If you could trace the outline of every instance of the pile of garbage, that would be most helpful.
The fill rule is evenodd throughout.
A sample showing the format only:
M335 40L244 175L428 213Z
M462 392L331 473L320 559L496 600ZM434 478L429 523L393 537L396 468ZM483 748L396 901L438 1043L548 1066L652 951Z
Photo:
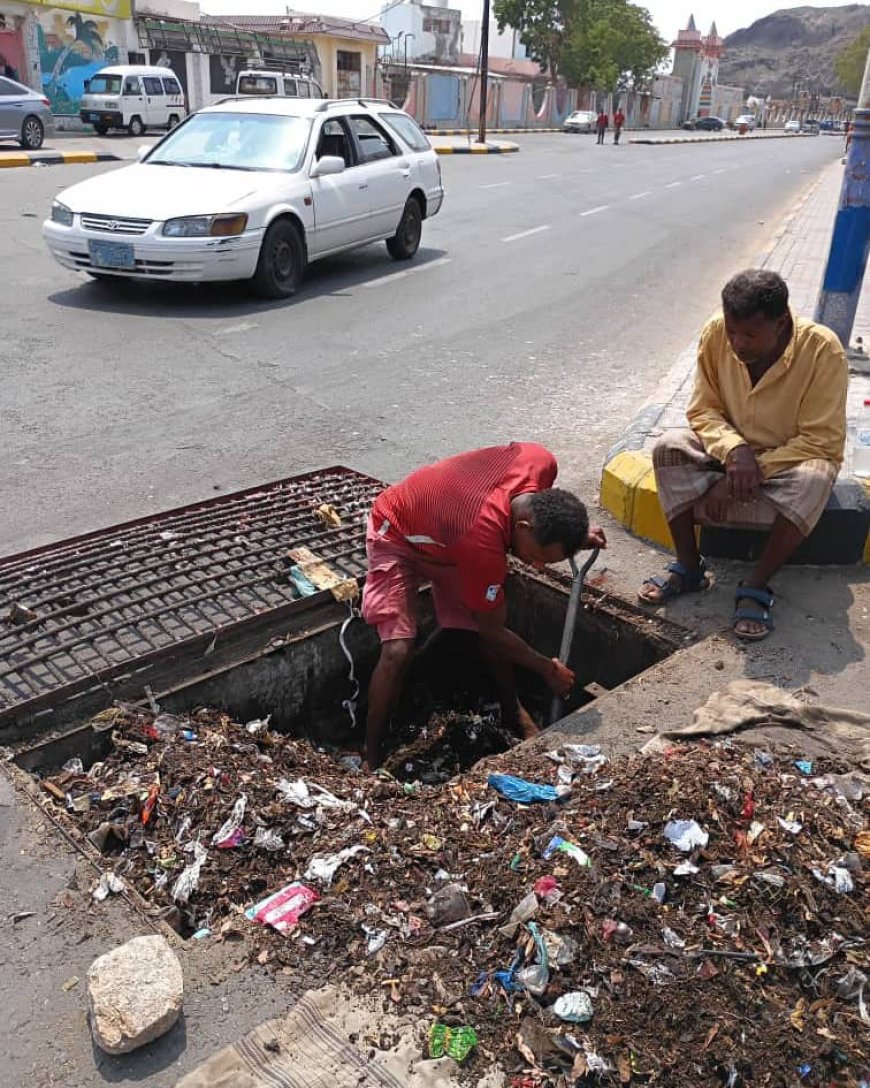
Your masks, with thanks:
M654 1083L675 1087L860 1084L868 1069L867 866L866 779L835 759L808 761L726 742L701 742L610 762L595 746L566 743L548 752L515 748L437 786L361 774L352 759L341 760L271 730L268 721L237 723L211 709L184 718L117 707L96 723L111 732L111 754L87 770L77 760L41 782L51 802L103 856L105 870L94 897L130 887L187 936L220 942L243 938L251 961L288 969L306 986L341 983L384 995L385 1002L425 1023L427 1051L459 1060L471 1080L496 1064L512 1087Z

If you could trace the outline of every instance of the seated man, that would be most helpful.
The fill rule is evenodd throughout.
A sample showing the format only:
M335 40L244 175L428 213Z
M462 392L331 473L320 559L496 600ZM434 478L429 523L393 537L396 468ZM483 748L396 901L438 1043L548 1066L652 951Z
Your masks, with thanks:
M674 540L677 560L667 566L668 577L647 578L639 590L640 599L655 606L681 594L708 588L706 569L696 542L695 523L708 522L742 528L771 528L766 543L748 579L737 586L734 633L743 640L763 640L773 628L770 611L774 598L768 582L814 527L826 505L842 462L846 430L845 409L848 374L846 359L837 336L827 328L791 314L787 286L780 276L768 270L748 270L733 277L722 291L723 315L710 320L701 335L694 391L686 413L691 429L666 432L656 443L652 454L658 494Z
M417 595L422 584L430 581L439 626L479 632L484 655L497 685L504 723L530 737L538 728L518 702L513 675L514 665L539 673L554 694L565 696L573 684L574 674L557 660L540 655L506 627L505 581L508 551L536 568L563 561L583 547L605 547L603 531L589 527L586 508L573 494L552 487L558 470L554 456L545 449L529 442L467 452L421 469L381 494L374 504L367 532L368 569L363 600L363 618L378 630L382 651L369 686L366 761L371 770L379 765L384 732L415 650Z

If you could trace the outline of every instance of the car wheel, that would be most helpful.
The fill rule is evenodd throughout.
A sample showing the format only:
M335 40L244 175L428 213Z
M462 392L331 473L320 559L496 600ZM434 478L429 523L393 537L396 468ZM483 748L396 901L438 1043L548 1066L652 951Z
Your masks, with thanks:
M415 197L410 197L406 203L396 234L386 242L387 248L391 257L396 260L407 260L412 258L418 250L422 232L422 214L419 202Z
M29 115L25 119L22 125L20 143L22 147L28 150L37 150L42 146L44 138L44 126L37 116Z
M269 226L262 242L257 266L253 279L254 288L261 297L272 299L289 298L296 292L303 276L306 261L304 245L298 228L288 219L278 219Z
M103 123L94 123L93 126L95 133L99 136L105 136L109 130L109 126Z
M131 118L128 127L128 133L134 137L139 137L145 134L146 129L140 117L138 115Z
M177 126L180 122L179 116L175 114L171 114L168 119L167 128L169 130L171 130Z

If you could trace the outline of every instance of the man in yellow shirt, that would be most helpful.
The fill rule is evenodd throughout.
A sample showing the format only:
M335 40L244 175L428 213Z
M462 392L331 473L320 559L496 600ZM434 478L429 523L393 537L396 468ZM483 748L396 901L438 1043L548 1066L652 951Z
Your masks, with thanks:
M772 271L751 269L734 276L722 291L723 314L709 321L701 336L694 390L686 413L691 429L666 432L653 447L653 461L659 497L673 536L677 560L666 567L667 575L648 578L639 589L639 599L655 606L683 593L706 589L710 583L696 541L695 527L699 522L771 531L749 577L737 587L734 633L744 640L762 640L772 629L770 580L812 530L825 507L842 463L846 429L845 409L848 375L845 355L836 335L824 327L790 313L787 288L781 277Z

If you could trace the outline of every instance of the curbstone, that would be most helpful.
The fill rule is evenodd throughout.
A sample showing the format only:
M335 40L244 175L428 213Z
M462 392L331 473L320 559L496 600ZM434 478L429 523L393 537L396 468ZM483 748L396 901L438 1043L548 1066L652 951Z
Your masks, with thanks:
M630 136L628 142L633 144L650 145L682 144L699 143L726 142L739 140L743 141L804 138L810 135L805 133L790 133L778 132L776 133L756 133L743 135L731 133L725 135L705 136L669 137L663 138Z
M500 135L548 133L550 134L563 132L563 128L487 128L488 133L494 135ZM465 129L440 129L432 127L423 126L424 132L430 136L461 136L476 135L479 130Z
M121 156L107 152L63 151L65 152L6 154L0 153L0 169L7 168L41 165L57 165L84 164L111 161L127 161Z
M440 155L483 155L515 153L520 151L519 145L504 143L500 145L483 145L455 146L444 145L440 146L432 145L435 152Z

